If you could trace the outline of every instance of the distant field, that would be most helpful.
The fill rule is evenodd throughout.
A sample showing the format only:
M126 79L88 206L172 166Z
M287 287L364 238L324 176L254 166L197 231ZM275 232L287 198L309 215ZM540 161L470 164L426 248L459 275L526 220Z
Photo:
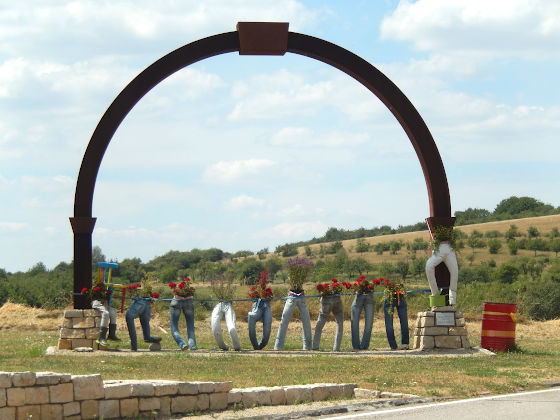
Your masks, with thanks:
M528 228L532 226L536 227L542 235L549 233L553 227L560 228L560 215L552 215L532 218L516 219L461 226L455 228L462 231L468 235L474 230L483 233L494 230L504 233L509 229L511 224L516 225L521 233L526 234ZM405 259L410 256L405 246L397 254L393 255L389 252L385 252L381 255L377 255L373 250L366 253L358 253L354 252L357 240L354 239L342 241L344 247L350 257L362 257L371 263L375 264L384 261L393 263L397 261ZM372 245L382 242L387 242L401 240L406 243L411 242L416 238L423 238L426 242L430 240L428 231L420 231L418 232L413 232L364 238L366 242ZM505 244L504 238L498 238L504 241L503 245L498 254L490 254L487 248L480 249L476 249L473 264L479 264L484 261L492 259L499 264L512 258ZM534 256L534 251L520 249L517 256ZM470 248L465 248L458 253L459 258L464 258L465 255L473 253ZM310 246L315 257L319 255L320 244ZM553 252L538 251L537 254L542 255L554 256ZM416 256L430 256L429 252L418 251ZM305 255L305 250L303 246L298 249L300 255ZM329 242L322 245L328 246Z

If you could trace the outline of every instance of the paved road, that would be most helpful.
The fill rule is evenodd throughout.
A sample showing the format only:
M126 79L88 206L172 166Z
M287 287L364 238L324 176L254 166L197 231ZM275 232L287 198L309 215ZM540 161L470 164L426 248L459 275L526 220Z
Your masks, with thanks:
M321 417L331 420L393 419L436 420L442 419L449 420L540 420L560 420L560 388L546 390L462 400L391 409L353 414Z

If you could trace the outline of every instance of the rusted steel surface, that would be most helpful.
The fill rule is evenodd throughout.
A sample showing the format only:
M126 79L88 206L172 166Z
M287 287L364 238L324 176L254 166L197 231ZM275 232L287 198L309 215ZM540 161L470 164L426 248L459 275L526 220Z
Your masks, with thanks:
M265 22L240 22L236 25L239 36L239 41L240 45L239 50L239 55L284 55L287 51L289 23Z
M240 37L244 46L244 53L261 54L281 51L277 44L287 32L287 46L286 51L316 59L339 69L358 81L378 97L394 115L407 134L415 150L421 165L427 186L431 217L451 217L451 208L448 186L444 168L438 150L430 132L418 112L397 86L375 67L360 57L343 48L323 40L302 34L290 32L280 24L265 23L261 25L240 22L241 31L229 32L208 37L186 45L162 57L143 71L125 87L109 107L98 124L87 147L80 169L75 191L74 218L91 218L93 196L96 179L103 156L115 132L128 113L145 94L167 77L179 70L198 61L221 54L240 51ZM74 231L74 291L79 287L89 287L91 283L91 234ZM256 39L264 33L270 38L263 43ZM248 34L249 39L243 39Z

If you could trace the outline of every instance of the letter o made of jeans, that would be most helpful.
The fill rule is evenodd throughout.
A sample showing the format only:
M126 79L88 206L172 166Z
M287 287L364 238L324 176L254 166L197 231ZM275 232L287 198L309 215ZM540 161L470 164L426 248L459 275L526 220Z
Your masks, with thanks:
M255 350L261 350L267 345L271 334L272 314L269 300L259 299L253 303L252 311L248 313L248 323L249 337L252 345ZM263 326L263 334L260 343L257 339L256 332L256 322L262 320Z
M231 338L233 348L237 351L241 350L240 342L238 336L235 325L236 321L236 317L232 305L231 301L225 301L223 302L219 302L214 308L211 315L211 328L217 345L223 350L229 350L229 346L224 342L222 333L221 324L222 319L224 319Z

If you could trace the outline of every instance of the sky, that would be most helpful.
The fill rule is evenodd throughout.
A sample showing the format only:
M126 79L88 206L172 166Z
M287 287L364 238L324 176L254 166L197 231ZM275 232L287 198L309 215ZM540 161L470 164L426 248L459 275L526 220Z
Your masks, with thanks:
M558 207L560 100L560 3L555 0L478 0L356 1L236 0L132 1L0 0L0 267L10 272L26 271L40 261L50 268L73 259L73 237L68 218L73 216L74 192L79 168L90 137L107 107L132 79L153 62L177 48L208 36L234 30L238 21L288 21L290 30L330 41L364 58L391 79L413 103L432 133L446 169L453 212L475 206L492 211L501 200L512 196L530 196ZM329 227L351 229L414 224L430 216L425 181L415 151L399 123L375 95L349 76L319 61L289 53L282 57L244 56L232 53L206 59L179 71L156 86L130 112L113 137L101 165L94 194L93 216L97 218L92 242L111 260L139 257L144 262L169 251L216 247L226 251L273 249L280 244L322 236Z

